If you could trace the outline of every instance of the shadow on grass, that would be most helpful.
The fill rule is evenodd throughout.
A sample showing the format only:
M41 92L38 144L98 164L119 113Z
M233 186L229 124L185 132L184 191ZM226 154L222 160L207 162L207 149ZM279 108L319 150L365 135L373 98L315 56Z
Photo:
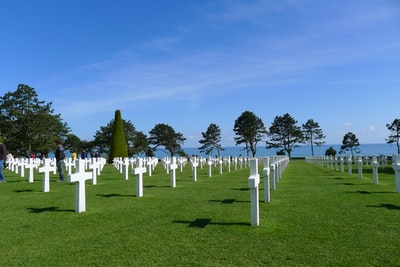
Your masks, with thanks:
M35 213L52 212L75 212L75 210L69 209L60 209L57 207L51 207L39 208L35 208L31 207L26 209L31 213Z
M225 199L221 200L209 200L209 202L219 203L224 204L232 204L236 202L239 203L248 203L251 201L239 201L235 199Z
M118 194L112 193L114 194L96 194L96 196L104 197L104 198L119 197L134 197L134 195L124 195Z
M171 222L173 223L188 224L188 227L203 228L204 228L208 225L212 225L231 226L248 226L252 225L250 223L238 222L228 223L216 222L212 222L211 223L212 219L206 218L198 218L193 221L181 220L175 220Z
M391 210L400 210L400 206L391 204L387 204L383 203L379 205L368 205L365 207L374 208L385 208Z
M384 191L378 192L372 192L361 190L357 190L359 191L349 191L345 193L352 193L367 194L384 194L388 193L393 194L393 192Z
M337 183L340 185L371 185L371 183L364 183L363 184L359 183L361 184L357 183L358 184L354 183L345 182L343 183Z
M18 193L29 192L33 192L33 190L31 189L22 189L20 190L16 189L18 190L13 190L13 192Z
M251 189L247 188L231 188L230 190L244 191L248 191Z

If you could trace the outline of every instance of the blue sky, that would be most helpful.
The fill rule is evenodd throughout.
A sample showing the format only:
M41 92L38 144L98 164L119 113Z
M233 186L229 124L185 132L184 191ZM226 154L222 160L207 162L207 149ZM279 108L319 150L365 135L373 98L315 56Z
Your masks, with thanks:
M400 117L400 0L364 0L334 1L306 0L221 0L217 1L197 0L150 0L146 1L98 0L15 0L0 2L0 26L1 30L0 55L0 94L16 90L18 84L23 83L35 88L40 100L53 103L53 107L80 139L91 140L95 132L112 120L116 109L121 110L123 119L132 121L137 130L147 133L158 123L167 123L187 138L184 147L198 147L202 134L212 122L220 126L223 146L234 146L233 124L243 111L249 110L261 118L266 126L270 126L275 117L288 113L294 117L300 126L310 118L319 123L326 136L326 144L339 144L346 132L354 132L361 144L384 143L389 133L385 125Z

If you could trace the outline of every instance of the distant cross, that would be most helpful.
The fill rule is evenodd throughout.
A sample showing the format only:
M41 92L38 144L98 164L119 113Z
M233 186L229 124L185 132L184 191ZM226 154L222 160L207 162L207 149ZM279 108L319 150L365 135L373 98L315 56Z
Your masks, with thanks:
M264 182L264 202L270 202L270 170L269 161L269 157L265 157L267 158L264 158L263 170Z
M85 166L84 168L85 160L79 159L77 159L76 162L77 162L76 171L74 174L68 175L68 182L72 183L76 182L76 188L75 207L75 211L79 213L81 212L85 212L86 210L86 199L85 184L86 180L88 180L92 178L92 173L88 172L85 172Z
M207 162L208 166L208 177L212 177L212 161L211 157L209 157Z
M260 225L259 224L259 196L258 187L260 180L260 178L258 172L258 160L256 159L251 159L250 162L250 175L248 179L248 185L250 189L251 197L251 225L256 226Z
M172 157L171 159L171 163L169 167L171 172L171 187L175 188L176 186L176 172L177 166L176 161L176 157Z
M147 172L146 171L146 167L143 166L143 159L141 158L137 158L136 162L136 168L132 171L134 171L134 175L136 175L136 197L142 197L143 195L143 173Z
M100 162L96 159L98 158L92 158L91 161L91 165L90 163L89 167L92 171L92 183L93 185L97 185L97 176L99 172L100 166Z
M400 193L400 155L393 155L392 158L392 168L394 169L395 173L395 191L398 193Z
M124 158L123 162L122 162L121 166L123 166L124 178L126 180L130 179L129 178L129 167L130 163L129 162L129 158Z
M72 173L72 167L75 167L75 162L72 161L72 158L67 158L66 161L64 161L65 166L67 170L67 175L71 175Z
M40 167L38 170L39 173L43 173L42 191L45 192L49 192L50 190L50 173L53 169L53 167L51 164L51 159L44 159L44 166Z
M193 157L192 160L192 167L193 177L193 181L197 181L197 173L198 159L195 157Z
M29 174L28 179L29 183L33 183L34 181L34 171L33 173L34 168L38 167L37 166L34 161L34 159L30 158L28 162L29 163L24 166L29 169Z
M373 182L374 184L378 184L378 170L379 164L377 160L377 156L373 154L371 164L373 172Z

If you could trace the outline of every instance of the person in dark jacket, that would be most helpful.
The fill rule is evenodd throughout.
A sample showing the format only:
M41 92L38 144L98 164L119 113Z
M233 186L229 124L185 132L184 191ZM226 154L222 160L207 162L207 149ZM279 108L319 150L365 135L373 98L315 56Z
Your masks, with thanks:
M3 142L3 138L1 136L0 138L0 183L3 183L5 181L2 169L3 169L3 166L7 157L7 149Z
M57 147L55 152L55 156L56 160L57 171L59 175L59 181L62 182L64 181L64 176L62 168L62 163L65 157L64 150L64 148L60 140L56 140L55 142Z

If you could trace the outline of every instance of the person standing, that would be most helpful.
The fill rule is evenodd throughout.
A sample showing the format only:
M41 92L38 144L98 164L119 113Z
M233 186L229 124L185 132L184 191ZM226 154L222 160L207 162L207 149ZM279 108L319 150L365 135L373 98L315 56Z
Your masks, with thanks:
M7 149L3 142L3 140L1 136L0 138L0 183L3 183L5 181L3 173L3 166L5 162L7 155Z
M59 175L59 181L62 182L64 181L64 176L62 168L62 163L65 157L64 150L64 148L60 140L56 140L55 142L57 146L55 153L57 171Z

